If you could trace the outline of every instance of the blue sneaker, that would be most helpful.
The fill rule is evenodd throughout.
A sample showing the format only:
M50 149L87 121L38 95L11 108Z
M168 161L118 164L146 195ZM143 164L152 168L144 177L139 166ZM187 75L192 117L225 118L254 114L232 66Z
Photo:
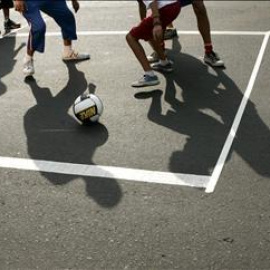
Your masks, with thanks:
M157 76L156 75L152 76L151 76L144 74L144 75L141 79L137 81L132 83L132 87L139 87L154 86L159 84L160 82Z

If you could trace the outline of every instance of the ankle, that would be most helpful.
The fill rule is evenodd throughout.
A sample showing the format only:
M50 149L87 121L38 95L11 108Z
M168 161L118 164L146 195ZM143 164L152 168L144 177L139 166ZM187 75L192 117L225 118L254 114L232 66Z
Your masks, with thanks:
M72 46L70 45L64 45L63 54L66 56L71 54L73 50L72 51Z
M213 47L212 43L208 43L204 44L205 53L208 54L212 53L213 49Z

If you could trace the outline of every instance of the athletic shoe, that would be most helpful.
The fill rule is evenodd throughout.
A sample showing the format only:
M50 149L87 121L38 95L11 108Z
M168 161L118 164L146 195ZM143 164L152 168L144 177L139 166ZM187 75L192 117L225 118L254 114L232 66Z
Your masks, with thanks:
M156 75L152 76L151 76L144 74L144 75L141 79L137 81L132 83L132 87L142 87L158 85L160 82L157 76Z
M90 55L86 53L81 53L75 52L73 49L69 55L64 55L62 56L62 60L67 62L70 61L81 61L90 59Z
M158 54L154 51L149 55L148 54L147 59L149 63L154 63L159 61L159 59Z
M213 67L224 67L224 63L220 58L218 55L218 54L213 51L212 52L204 55L204 59L203 59L205 63L211 65Z
M17 23L16 23L13 21L9 19L5 21L4 24L4 28L6 32L16 29L20 28L21 26L21 24Z
M173 70L173 62L169 60L168 61L166 65L162 65L160 61L156 63L154 63L151 65L152 69L158 71L166 73L172 72Z
M154 51L153 50L152 54L147 56L147 59L149 63L154 63L159 61L160 60L157 53ZM168 49L165 49L165 56L167 56L167 52L166 50Z
M177 37L178 37L177 30L174 28L167 28L164 33L164 40L174 39L172 38Z
M28 61L25 57L23 67L23 72L26 77L28 76L32 76L35 72L34 67L34 61L33 59L29 60Z

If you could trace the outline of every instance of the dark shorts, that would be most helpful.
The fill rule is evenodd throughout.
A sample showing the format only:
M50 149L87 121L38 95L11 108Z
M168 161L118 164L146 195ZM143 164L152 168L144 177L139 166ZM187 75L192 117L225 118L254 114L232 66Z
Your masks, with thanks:
M0 9L5 8L13 8L14 7L13 2L12 0L0 0Z
M191 3L195 0L179 0L181 4L181 7L184 7L188 5L193 4Z
M131 35L135 38L139 40L140 39L147 41L153 38L153 16L149 16L142 20L138 26L132 28L130 32ZM160 19L162 26L163 30L165 30L168 25L176 19L180 12L181 8L179 1L174 3L166 6L159 9Z

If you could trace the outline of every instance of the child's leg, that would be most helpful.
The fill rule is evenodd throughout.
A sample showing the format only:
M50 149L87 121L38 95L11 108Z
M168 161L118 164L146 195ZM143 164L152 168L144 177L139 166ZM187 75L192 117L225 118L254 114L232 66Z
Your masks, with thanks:
M148 41L150 42L149 43L153 49L157 54L159 60L166 60L165 50L164 43L165 42L161 43L156 41L157 40L152 39Z
M134 54L141 65L144 71L146 72L152 70L152 69L148 61L144 50L142 46L136 38L134 37L129 33L128 35L127 33L126 39L129 46L132 50L134 53Z
M135 27L126 35L126 39L129 46L132 50L135 56L141 65L144 71L144 75L140 80L136 81L131 85L134 87L140 87L151 86L156 85L160 83L157 76L155 74L150 65L148 61L144 50L142 46L139 41L140 39L149 40L152 36L153 23L151 18L148 17L139 24L139 26Z
M46 5L42 6L42 11L52 17L55 21L60 27L62 32L63 43L64 47L62 60L67 61L71 61L86 60L90 58L90 55L87 53L79 53L74 51L72 47L72 41L77 40L76 27L76 23L75 18L73 14L67 5L66 0L61 0L53 1L49 0Z
M33 1L27 1L27 9L23 14L27 21L30 26L29 38L28 39L27 49L30 54L33 54L34 51L43 52L44 52L45 46L45 38L46 26L44 21L42 17L38 6L37 5L33 5L31 4L35 2Z
M62 32L62 36L63 40L67 40L71 41L77 39L76 28L76 24L75 19L73 14L68 7L65 0L59 0L55 1L47 1L46 5L42 6L41 10L45 13L47 14L54 19L56 23L60 26Z
M11 30L20 28L22 26L18 23L16 23L10 19L10 9L14 7L13 2L12 0L5 0L7 1L2 1L1 5L3 10L4 20L4 27L6 32L10 32Z

